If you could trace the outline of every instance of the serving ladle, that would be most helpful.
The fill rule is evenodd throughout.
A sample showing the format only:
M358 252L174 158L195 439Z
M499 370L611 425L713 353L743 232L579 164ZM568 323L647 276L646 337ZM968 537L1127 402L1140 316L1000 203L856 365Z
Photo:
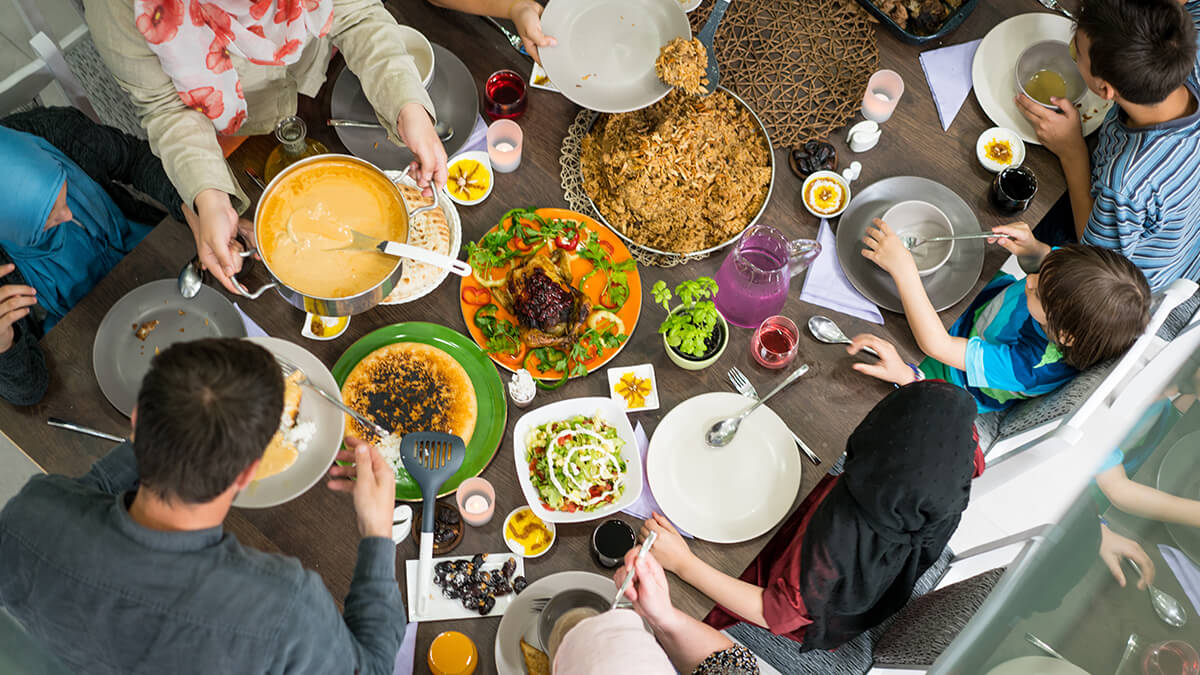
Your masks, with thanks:
M1148 584L1148 591L1152 607L1159 618L1168 625L1175 628L1183 627L1187 621L1187 612L1177 599L1158 588L1152 584ZM1125 558L1126 562L1138 573L1139 577L1144 577L1138 565L1131 559Z
M810 332L818 341L828 344L851 344L852 342L832 319L821 315L813 315L807 323ZM879 354L872 348L864 346L862 350L878 358Z
M342 227L341 231L350 234L350 240L336 239L318 234L306 237L309 246L326 251L363 251L376 250L386 255L405 258L443 268L463 277L470 276L472 272L470 265L455 258L418 247L397 242L379 239L348 227ZM295 230L292 217L290 215L285 228L293 242L300 244L302 240Z
M773 396L802 376L810 369L807 365L802 365L794 371L781 383L737 416L725 419L713 424L711 428L705 433L705 441L711 447L723 447L729 444L736 434L741 422Z

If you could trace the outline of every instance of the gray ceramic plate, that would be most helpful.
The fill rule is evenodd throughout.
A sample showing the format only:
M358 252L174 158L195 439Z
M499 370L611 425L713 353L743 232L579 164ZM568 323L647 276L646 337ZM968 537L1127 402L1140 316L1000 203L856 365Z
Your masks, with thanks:
M541 17L544 34L556 37L557 46L540 48L542 63L551 80L569 100L592 110L609 113L621 113L643 108L665 97L671 88L659 80L655 72L655 62L662 46L675 37L691 39L691 29L685 12L677 0L551 0Z
M838 258L848 279L863 295L884 309L903 314L903 308L896 287L889 274L861 255L863 236L874 218L879 217L892 206L903 201L919 199L933 204L943 211L950 220L956 235L981 232L978 219L965 201L944 185L926 178L902 176L884 179L868 186L854 194L848 207L840 217L836 234ZM922 279L935 310L941 311L956 304L972 289L982 272L986 239L956 241L951 259L940 269Z
M437 44L432 44L435 56L434 75L428 90L439 120L448 122L455 133L444 145L448 157L452 157L468 140L479 116L479 97L472 75L463 62L447 49ZM351 154L371 162L382 169L403 170L415 157L408 149L397 146L388 140L386 132L382 129L335 127L335 132ZM331 102L331 118L376 122L375 110L368 101L357 76L348 67L343 69L334 85Z
M304 493L325 475L343 442L345 415L308 388L302 388L302 396L296 423L312 422L315 430L307 445L292 465L280 473L253 482L234 499L233 506L245 508L264 508L284 503ZM339 388L328 368L314 355L303 347L286 340L270 337L253 337L248 339L300 368L314 385L339 398Z
M155 354L174 343L210 337L245 337L246 330L237 310L221 293L206 285L202 286L198 295L189 301L179 294L176 279L164 279L145 284L129 292L112 306L100 323L93 345L93 364L97 380L103 393L110 403L128 417L132 412L141 383ZM160 322L144 341L137 338L133 326L156 320Z
M1194 471L1200 456L1200 430L1180 438L1170 449L1164 457L1159 469L1157 480L1157 487L1164 492L1189 499L1200 499L1200 472ZM1179 524L1167 523L1166 527L1178 546L1194 561L1200 562L1200 530Z

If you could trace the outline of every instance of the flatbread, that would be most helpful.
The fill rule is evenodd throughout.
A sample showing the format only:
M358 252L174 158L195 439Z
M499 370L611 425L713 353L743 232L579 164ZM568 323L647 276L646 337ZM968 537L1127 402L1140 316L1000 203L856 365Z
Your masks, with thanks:
M478 404L474 386L464 368L449 354L434 346L417 343L398 343L383 347L369 354L353 368L342 388L342 399L348 406L374 420L382 426L401 435L419 431L433 431L453 434L461 437L465 444L469 443L478 418ZM348 415L346 423L350 434L377 442L376 434L363 428Z
M438 208L420 214L410 220L407 244L422 248L445 255L449 255L452 235L450 225L442 209ZM430 286L440 283L448 272L444 269L424 263L415 262L405 259L403 269L403 274L392 293L383 301L387 303L402 302L427 290ZM417 188L401 183L396 183L396 187L400 190L410 211L433 204L432 198L423 197Z
M548 657L545 653L528 643L523 638L519 641L526 668L529 675L550 675L551 671Z

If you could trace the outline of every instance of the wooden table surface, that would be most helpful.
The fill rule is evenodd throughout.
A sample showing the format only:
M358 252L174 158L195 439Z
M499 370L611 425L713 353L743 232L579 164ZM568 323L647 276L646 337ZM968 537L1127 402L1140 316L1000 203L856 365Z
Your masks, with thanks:
M48 427L45 418L55 416L115 433L127 433L129 420L107 403L95 380L91 355L94 336L104 314L122 295L149 281L174 276L195 250L185 225L168 221L161 224L41 341L52 374L49 392L39 405L24 408L0 407L0 428L47 472L81 474L111 447L103 441ZM943 182L969 203L985 228L1008 221L990 208L986 197L990 177L973 158L975 139L990 124L973 96L967 99L949 131L943 133L917 56L920 49L902 44L879 28L880 67L896 69L906 80L906 91L876 150L853 157L844 145L844 130L832 139L846 165L849 156L864 162L859 187L893 175L923 176ZM806 461L797 503L841 454L850 431L891 387L851 371L852 358L839 347L819 344L805 334L800 340L798 360L813 367L809 374L775 399L772 407L825 461L819 470ZM294 556L321 575L339 603L348 590L358 542L351 500L318 485L288 504L264 510L233 510L226 526L246 545ZM655 329L664 312L650 301L648 287L661 278L672 285L682 279L714 274L723 256L668 269L642 267L644 293L642 323L613 365L654 363L662 404L660 410L631 416L652 434L659 418L680 402L703 391L728 391L725 372L739 366L762 389L778 381L782 374L759 367L748 354L749 330L733 327L730 346L715 366L698 373L683 371L669 362ZM560 142L578 108L556 93L531 89L522 123L526 140L520 170L497 176L494 194L482 205L461 208L464 241L476 239L508 209L520 206L565 207L559 177ZM232 298L271 335L299 342L330 366L356 339L380 326L403 321L429 321L464 331L456 283L451 280L425 299L410 305L377 308L353 318L346 335L323 343L299 337L303 314L272 292L255 301ZM431 41L448 47L468 65L479 91L488 74L505 66L528 74L531 63L513 51L499 34L482 20L413 1L401 3L388 2L401 21L422 30ZM793 237L816 237L818 222L801 206L800 182L787 168L786 150L777 148L774 194L762 220ZM558 526L558 542L546 556L526 563L530 581L564 570L581 569L608 575L588 555L589 524ZM849 335L869 330L895 341L909 361L920 357L904 317L885 312L886 325L877 326L798 301L800 281L795 282L783 312L801 324L815 313L832 314ZM480 673L494 672L493 647L498 618L424 624L418 630L418 672L424 672L427 645L438 632L452 628L469 634L480 648ZM499 453L482 475L496 485L500 515L524 502L512 467L512 427L519 414L513 409ZM1036 10L1029 0L997 0L981 3L946 44L979 38L1006 16ZM1025 218L1035 223L1065 188L1056 159L1044 149L1031 146L1026 163L1038 176L1042 187ZM734 546L695 541L692 550L718 568L736 576L768 541L766 535ZM325 125L334 75L345 65L339 56L331 66L330 77L317 99L301 99L300 108L312 134L340 153L346 150ZM456 554L504 550L500 517L481 529L469 528ZM565 398L608 395L606 377L599 373L538 396L537 405ZM248 141L232 158L235 168L250 166L260 171L274 140L262 137ZM713 603L677 579L671 591L677 605L694 616L703 617ZM997 247L988 254L983 275L967 298L941 315L949 325L1006 257ZM242 277L252 287L267 279L260 265ZM398 546L397 563L418 554L411 542ZM251 196L258 192L244 179Z

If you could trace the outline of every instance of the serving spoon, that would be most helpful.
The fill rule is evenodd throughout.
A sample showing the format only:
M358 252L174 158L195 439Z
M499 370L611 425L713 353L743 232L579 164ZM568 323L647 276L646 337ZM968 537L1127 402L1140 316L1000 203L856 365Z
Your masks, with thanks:
M828 344L852 344L852 342L832 319L821 315L813 315L807 323L810 332L818 341ZM864 346L861 350L878 358L879 354L871 347Z
M203 275L198 256L191 259L181 270L178 276L178 289L181 296L186 299L193 299L199 292L203 283Z
M703 96L711 95L719 86L719 69L713 43L718 26L731 0L716 0L709 17L696 38L705 46L708 59L705 75L708 82L701 94Z
M810 369L807 365L801 365L776 387L758 400L751 406L737 416L725 419L715 423L705 434L705 441L711 447L724 447L730 442L736 434L741 422L773 396L802 376Z

